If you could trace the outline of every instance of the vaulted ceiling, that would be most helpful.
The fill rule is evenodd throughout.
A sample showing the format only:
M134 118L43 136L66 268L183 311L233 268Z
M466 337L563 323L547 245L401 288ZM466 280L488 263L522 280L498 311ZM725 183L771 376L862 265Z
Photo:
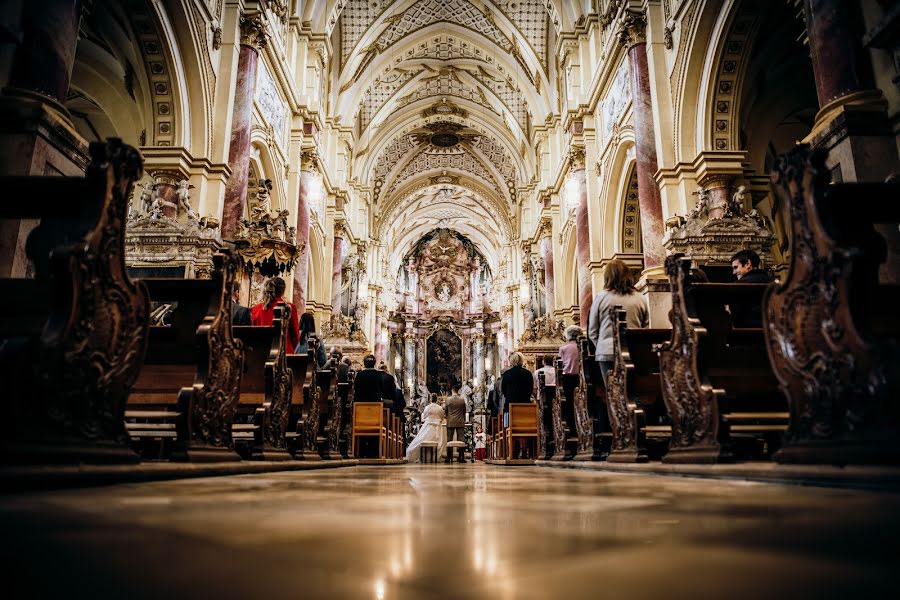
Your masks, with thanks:
M534 125L544 123L556 102L553 50L558 22L554 22L555 11L548 0L403 0L395 1L348 0L335 8L329 23L339 71L332 117L355 131L354 168L359 184L371 190L374 203L376 234L400 255L438 223L467 234L487 256L493 254L512 236L517 190L531 182L535 168L533 154L528 152Z

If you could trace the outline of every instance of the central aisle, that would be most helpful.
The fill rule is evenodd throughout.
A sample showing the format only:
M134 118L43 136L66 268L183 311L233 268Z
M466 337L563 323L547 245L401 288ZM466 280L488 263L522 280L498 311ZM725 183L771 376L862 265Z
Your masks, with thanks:
M204 597L209 598L477 598L481 599L755 597L854 597L892 588L900 521L896 494L650 476L575 472L549 469L488 467L480 464L357 468L185 480L0 497L0 526L5 533L1 559L6 571L31 587L27 597L158 598Z

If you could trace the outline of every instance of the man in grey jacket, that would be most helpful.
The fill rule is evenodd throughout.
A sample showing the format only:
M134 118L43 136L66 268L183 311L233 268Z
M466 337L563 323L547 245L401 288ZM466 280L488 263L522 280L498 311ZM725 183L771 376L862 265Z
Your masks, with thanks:
M444 411L445 409L447 428L447 441L465 441L464 436L466 421L466 404L464 398L459 395L459 384L454 384L451 395L445 400ZM461 463L465 462L465 448L461 446L458 450L459 456L458 462ZM446 460L448 463L451 461L450 450L448 449Z

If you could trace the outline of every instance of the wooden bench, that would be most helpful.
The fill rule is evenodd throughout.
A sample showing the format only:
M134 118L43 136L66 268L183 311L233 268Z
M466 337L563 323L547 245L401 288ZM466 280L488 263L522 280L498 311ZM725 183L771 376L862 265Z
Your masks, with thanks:
M548 460L553 456L555 446L553 416L553 407L557 392L557 386L547 386L546 383L545 373L538 372L538 393L537 397L538 401L539 423L539 450L537 458L541 459Z
M244 458L260 460L292 460L287 448L286 434L292 396L292 373L287 366L284 337L288 327L290 306L277 304L274 308L274 318L272 326L237 326L233 328L234 336L242 341L244 348L244 370L241 382L241 391L233 433L236 447Z
M317 384L317 364L314 347L310 347L307 354L286 354L286 364L292 374L291 409L286 434L289 450L296 460L317 461L321 460L316 441L319 415L319 388Z
M554 451L549 460L557 461L570 460L578 453L578 439L576 427L574 393L572 402L566 398L563 380L562 360L558 357L555 363L557 383L555 396L552 398L551 417L553 436L553 445Z
M345 382L339 382L337 385L337 392L340 399L342 412L341 423L341 432L339 440L339 447L341 456L345 459L352 458L352 406L354 399L353 376L351 373L349 381Z
M6 199L0 207L0 218L11 227L25 226L23 220L41 220L27 238L26 253L34 268L34 278L0 278L0 370L9 404L8 427L0 442L0 461L19 463L94 463L135 462L139 459L130 446L124 423L125 403L145 353L149 320L149 300L145 286L129 279L124 262L125 218L134 183L142 174L142 159L137 151L115 139L90 145L91 161L84 177L0 177Z
M780 462L848 464L857 463L900 463L900 288L895 283L900 277L896 271L887 274L887 283L880 283L879 271L889 254L885 237L896 247L900 214L900 185L872 183L832 183L823 153L801 146L779 160L772 174L777 192L790 209L792 245L788 273L784 281L770 289L763 304L766 340L773 370L790 405L790 425L785 446L774 457Z
M738 437L764 441L767 447L778 443L787 425L787 406L781 394L767 357L762 329L733 329L728 304L761 302L768 284L742 284L704 283L705 277L694 268L691 260L677 254L667 257L666 268L672 290L673 306L670 316L673 327L671 340L662 344L659 355L663 399L672 424L672 433L668 451L662 459L666 462L712 463L732 459Z
M537 404L531 402L527 403L509 403L509 420L508 427L504 428L505 448L505 458L510 459L515 457L513 440L521 438L530 443L525 445L530 448L532 457L536 455L539 431L538 418L538 409Z
M627 328L627 311L617 306L614 332L614 366L609 375L607 390L607 404L612 433L611 449L607 460L611 462L642 462L648 460L648 442L655 439L660 440L666 445L671 434L671 428L662 395L659 362L656 346L668 341L673 333L670 329Z
M149 332L149 346L138 378L128 399L125 415L126 427L137 451L145 458L169 458L180 461L211 462L239 460L232 439L232 425L239 396L243 362L242 344L233 338L231 319L231 291L238 265L236 257L227 250L213 256L214 269L210 280L156 279L143 280L154 303L164 303L174 307L169 326L152 325Z
M612 434L607 415L608 411L607 407L606 386L602 379L600 368L595 356L593 346L586 336L581 336L578 341L581 358L581 366L579 388L583 390L582 394L585 400L584 409L580 409L577 401L575 406L576 428L578 435L578 447L573 460L602 460L609 452Z
M354 457L359 458L359 439L363 437L376 437L378 441L378 454L377 458L381 459L385 458L387 435L387 428L384 418L384 407L382 402L355 402L353 406L352 437L352 452Z
M317 444L321 457L326 460L334 460L342 458L339 445L339 439L341 427L342 408L337 390L337 372L333 369L319 369L317 373L317 382L319 389L319 424L317 434Z

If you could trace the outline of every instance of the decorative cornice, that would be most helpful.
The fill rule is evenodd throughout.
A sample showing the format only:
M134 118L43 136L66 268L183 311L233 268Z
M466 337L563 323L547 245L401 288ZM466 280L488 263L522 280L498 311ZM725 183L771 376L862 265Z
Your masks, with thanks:
M252 47L259 51L267 45L268 39L266 31L266 25L260 13L251 13L240 16L240 44Z
M638 44L646 42L646 17L644 11L626 10L622 16L617 33L620 43L628 49Z

